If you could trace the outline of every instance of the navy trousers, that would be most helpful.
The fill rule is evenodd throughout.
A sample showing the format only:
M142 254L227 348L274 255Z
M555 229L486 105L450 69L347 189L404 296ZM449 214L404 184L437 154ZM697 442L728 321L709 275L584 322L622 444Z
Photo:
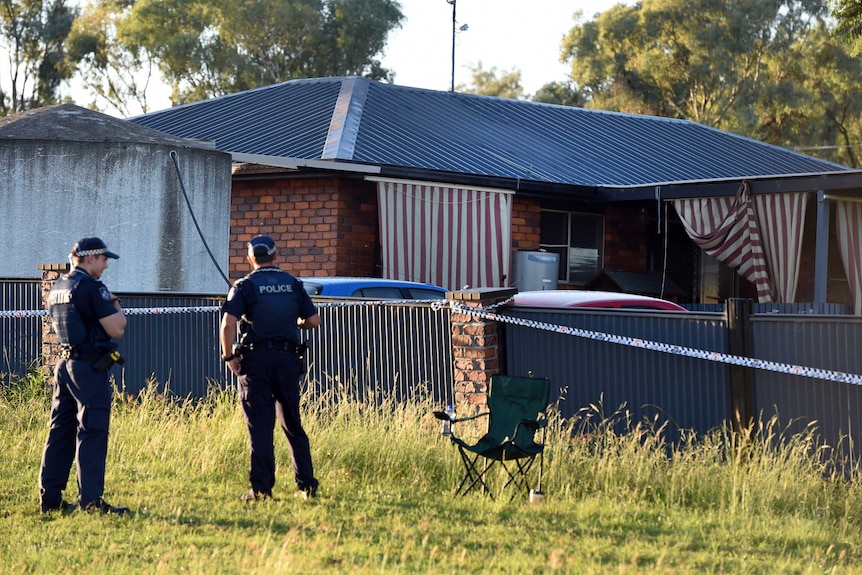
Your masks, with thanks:
M301 374L299 358L292 352L262 349L245 352L243 356L239 385L240 400L249 431L251 453L249 479L254 492L270 494L275 483L274 426L277 418L287 439L291 455L295 485L299 490L317 489L318 483L314 473L308 437L301 424L299 407L300 399L299 379Z
M78 503L82 507L92 504L99 505L104 491L104 484L112 394L107 372L95 372L92 362L68 359L59 361L55 367L53 395L48 437L44 448L39 479L42 507L58 508L62 501L62 491L66 488L73 460L77 460L78 490Z

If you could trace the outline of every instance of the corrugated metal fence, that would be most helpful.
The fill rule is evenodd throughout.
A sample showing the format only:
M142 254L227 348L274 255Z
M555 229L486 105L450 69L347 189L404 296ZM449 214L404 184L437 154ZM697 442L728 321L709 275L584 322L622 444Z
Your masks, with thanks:
M659 417L659 423L668 422L670 437L675 438L680 428L703 432L720 425L727 419L730 404L727 367L721 364L606 342L597 341L508 323L505 328L507 373L550 377L552 384L552 402L557 402L562 416L568 417L593 404L607 417L624 405L635 422ZM505 312L508 316L599 332L721 352L727 349L726 322L721 314L676 314L618 310L610 313L597 310L520 308Z
M506 323L503 328L505 371L513 375L533 374L550 378L555 390L553 400L566 418L593 404L608 417L624 404L634 421L648 420L666 424L671 440L684 428L702 433L724 424L730 417L730 367L726 364L582 338ZM405 305L371 305L358 301L348 306L320 297L322 328L308 333L311 348L307 382L311 393L387 394L396 398L430 397L438 406L452 401L453 361L449 308L420 303ZM128 393L138 392L153 377L159 387L181 397L204 395L210 385L233 385L233 379L219 359L218 332L219 313L212 311L202 313L133 315L120 348L127 361L124 371L113 368ZM862 386L751 369L755 403L753 412L767 419L776 413L790 432L815 421L823 440L832 447L842 444L858 457L862 422ZM851 316L788 315L767 313L751 316L752 358L862 375L862 318ZM722 313L669 314L640 311L561 310L510 308L504 315L722 353L728 353L727 323ZM41 356L41 318L14 318L1 320L5 382L11 373L24 374ZM126 308L218 306L223 298L214 296L123 295ZM0 281L3 309L40 310L39 281Z
M111 369L114 376L121 379L121 388L127 393L136 394L148 385L154 385L161 391L166 391L181 397L203 397L211 385L220 387L233 380L233 376L221 360L218 332L220 318L217 311L206 312L137 314L129 316L127 328L118 348L126 361L122 369L117 366ZM125 309L144 308L217 307L225 300L222 296L138 295L117 294L122 297Z
M704 433L731 420L730 367L726 364L507 324L505 330L508 373L550 377L558 392L556 396L562 416L569 417L593 403L608 417L623 404L634 421L652 420L667 424L668 438L675 441L681 428ZM749 369L754 390L752 413L765 422L777 414L780 429L791 434L814 422L822 443L841 450L842 457L862 457L862 386L755 369ZM780 315L765 313L751 316L752 357L787 364L862 375L862 318L852 316ZM546 310L522 308L505 313L510 316L728 354L727 322L722 314L707 313L667 314L638 311L605 313L591 310Z
M782 425L790 434L801 430L814 421L825 444L841 449L844 455L858 458L862 453L862 386L758 370L754 378L755 406L765 419L777 414ZM781 316L759 315L752 318L753 355L759 358L779 362L856 374L862 374L862 318L855 316L837 318L828 316Z
M13 375L27 373L38 361L41 355L42 321L38 316L28 318L0 318L0 379L0 383L9 383ZM41 281L30 279L0 279L0 310L42 310L41 289Z
M328 298L316 298L322 322L321 329L305 332L310 346L307 382L312 395L336 391L357 394L379 393L396 398L432 397L437 403L452 402L453 361L449 309L418 302L393 305L367 305L367 301L357 300L346 306ZM216 310L225 299L220 296L119 294L127 310L210 307L215 309L205 312L132 314L119 348L127 363L121 368L115 365L110 372L125 393L135 394L150 385L180 397L203 397L211 386L235 385L235 379L220 359L218 332L220 315ZM5 381L24 374L41 360L42 318L3 318L3 340ZM19 282L0 281L4 310L42 310L39 280L23 280Z

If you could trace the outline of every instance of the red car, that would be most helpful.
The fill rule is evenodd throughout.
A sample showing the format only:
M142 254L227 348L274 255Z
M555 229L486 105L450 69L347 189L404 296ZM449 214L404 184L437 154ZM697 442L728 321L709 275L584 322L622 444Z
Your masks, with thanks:
M663 299L633 294L603 291L567 290L546 290L544 291L527 291L516 294L511 305L522 307L570 308L577 307L655 310L678 311L689 311L675 303Z

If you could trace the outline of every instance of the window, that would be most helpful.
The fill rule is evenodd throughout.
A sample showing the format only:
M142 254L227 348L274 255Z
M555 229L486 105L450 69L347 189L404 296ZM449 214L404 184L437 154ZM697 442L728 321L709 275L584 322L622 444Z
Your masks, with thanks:
M411 298L421 300L434 300L445 299L445 292L437 291L424 288L407 288Z
M578 285L582 285L591 279L601 270L603 263L603 216L561 211L543 210L541 214L541 232L540 247L549 252L559 253L560 258L559 281Z
M401 290L397 287L379 286L377 287L367 287L356 290L352 293L352 297L361 297L381 299L402 299L403 297Z

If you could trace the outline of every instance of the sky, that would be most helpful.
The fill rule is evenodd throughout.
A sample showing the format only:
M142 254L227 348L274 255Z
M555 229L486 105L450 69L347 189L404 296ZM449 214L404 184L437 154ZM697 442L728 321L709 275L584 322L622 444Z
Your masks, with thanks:
M631 0L620 1L614 0L455 0L456 30L466 24L467 30L455 33L455 85L473 83L469 66L481 65L484 70L497 69L498 75L516 69L521 71L522 86L527 94L535 93L544 83L567 80L567 66L559 62L561 43L564 36L576 23L573 15L580 10L585 21L618 3L631 4ZM446 0L400 0L405 18L403 27L391 32L382 62L384 66L395 71L395 84L406 86L442 90L450 90L452 75L452 5Z
M565 34L576 24L575 13L581 11L585 21L618 3L631 4L634 0L455 0L456 30L466 25L467 30L455 32L454 85L473 83L469 66L481 65L486 72L496 67L498 76L517 68L521 73L521 82L527 96L533 94L546 83L567 80L567 66L559 62L561 42ZM452 77L452 25L453 5L447 0L399 0L405 17L402 27L391 32L382 59L382 64L395 72L394 83L398 85L439 90L450 90ZM169 90L164 86L157 86L148 93L150 111L156 111L169 107ZM74 88L71 95L83 105L90 99ZM112 110L105 110L109 114L117 114Z

